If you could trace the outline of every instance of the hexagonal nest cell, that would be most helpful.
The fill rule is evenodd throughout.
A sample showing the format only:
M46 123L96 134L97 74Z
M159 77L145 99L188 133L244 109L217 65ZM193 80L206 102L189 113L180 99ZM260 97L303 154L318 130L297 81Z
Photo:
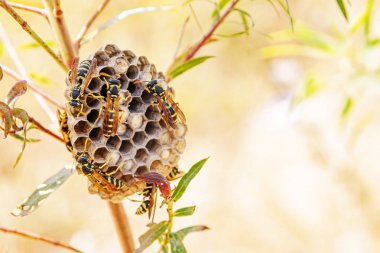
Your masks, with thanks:
M110 200L114 202L120 201L126 197L135 193L140 192L144 189L145 183L134 178L134 174L139 174L149 171L156 171L166 177L173 167L177 165L180 154L184 151L187 126L180 122L175 129L162 124L161 108L153 104L154 98L145 88L146 81L165 78L161 72L157 73L155 66L144 56L137 57L131 50L121 50L116 46L111 44L105 46L89 57L89 59L97 58L97 67L92 80L84 92L82 114L79 114L67 103L69 133L74 151L74 158L87 151L94 158L94 162L106 174L121 180L125 183L124 187L113 192L105 192L89 182L89 192L100 195L104 199ZM115 135L109 138L105 137L102 129L106 105L107 87L106 78L119 79L121 84L118 128ZM96 77L100 73L107 73L110 77ZM66 94L70 93L73 86L67 88ZM167 89L174 90L170 86L164 84Z

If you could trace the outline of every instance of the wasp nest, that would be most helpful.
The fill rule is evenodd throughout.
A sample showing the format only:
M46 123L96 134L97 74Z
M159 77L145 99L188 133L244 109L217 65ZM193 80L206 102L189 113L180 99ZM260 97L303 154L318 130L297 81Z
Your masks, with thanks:
M185 147L185 137L187 126L179 121L176 128L168 127L162 116L161 108L155 104L153 95L145 89L146 82L154 79L165 80L164 74L156 72L155 65L151 64L145 56L138 57L130 50L121 50L116 46L111 44L102 48L89 58L97 58L97 67L93 78L84 92L83 114L79 115L67 104L69 133L75 157L86 151L94 158L95 165L108 175L121 180L126 184L124 188L108 194L90 183L89 188L90 193L97 193L104 199L119 201L128 196L143 190L145 183L135 179L133 175L154 171L167 176L173 167L177 166L179 158ZM114 79L118 79L121 83L120 95L119 122L116 134L108 139L104 137L102 126L103 119L106 108L106 100L98 97L107 98L107 83L96 74L105 73ZM173 90L163 83L165 89Z

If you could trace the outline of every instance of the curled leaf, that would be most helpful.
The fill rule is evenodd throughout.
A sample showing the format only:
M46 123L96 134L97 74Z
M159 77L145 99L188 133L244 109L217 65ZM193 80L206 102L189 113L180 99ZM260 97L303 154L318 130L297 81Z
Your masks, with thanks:
M193 232L197 232L204 231L209 229L209 227L203 225L200 225L196 226L192 226L181 229L176 232L176 233L181 239L182 241L189 233Z
M134 251L134 253L138 253L141 252L148 247L156 240L162 235L163 235L168 227L168 222L166 221L162 221L161 223L155 224L150 227L148 231L147 231L142 235L138 238L140 245L140 247Z
M193 214L195 210L196 206L189 206L191 207L187 207L181 208L179 209L174 212L174 216L179 217L188 216Z
M172 79L178 76L192 68L204 62L208 59L212 58L214 56L202 56L195 58L188 61L175 67L174 69L170 70L169 70L168 74L171 79Z
M8 134L11 129L12 123L12 112L8 105L3 102L0 101L0 114L4 124L4 137L6 138Z
M205 163L208 159L209 158L206 158L201 160L192 166L190 170L182 177L173 193L171 197L173 201L177 201L181 198L189 184L193 179L199 172Z
M174 253L185 253L187 252L185 247L179 235L173 232L174 233L170 233L169 236L171 252Z
M27 89L27 84L25 80L17 81L9 91L7 96L5 100L5 103L12 107L20 96L26 93Z
M18 163L22 156L25 149L26 143L26 139L27 125L29 121L29 117L26 111L22 109L18 108L14 108L13 111L13 115L15 119L19 119L22 121L22 127L18 127L16 124L15 120L13 122L13 127L15 131L23 130L23 135L24 139L22 149L18 156L17 157L15 163L13 167L16 167Z
M25 216L35 211L43 202L47 197L61 186L75 171L74 166L66 166L55 174L50 177L37 187L35 191L29 196L19 205L10 213L18 218L19 217Z

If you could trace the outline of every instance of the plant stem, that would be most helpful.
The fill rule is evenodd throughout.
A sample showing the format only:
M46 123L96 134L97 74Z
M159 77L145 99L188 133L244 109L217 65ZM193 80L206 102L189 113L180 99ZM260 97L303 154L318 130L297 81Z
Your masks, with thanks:
M75 252L80 253L82 252L78 250L71 246L55 240L38 235L27 232L22 231L14 229L4 228L6 227L0 227L0 231L7 233L11 233L34 240L40 241L53 245L57 247L65 248L66 249Z
M41 38L41 37L37 35L34 31L22 17L4 0L0 0L0 7L4 8L21 26L23 30L24 30L51 56L64 70L64 71L68 71L68 69L60 57L56 54L54 52Z
M80 48L81 45L80 44L83 38L88 31L91 26L95 20L104 9L110 1L111 0L103 0L103 1L97 8L95 12L85 24L82 28L78 34L74 43L75 50L78 52Z
M65 109L64 105L56 99L54 98L37 86L32 82L27 82L27 84L28 88L29 88L35 92L40 95L49 102L54 105L61 109ZM17 81L19 81L23 80L23 78L13 70L1 64L0 63L0 67L3 69L4 73L8 75Z
M76 54L73 47L72 41L65 22L63 12L60 6L60 0L44 0L45 10L47 11L49 22L50 20L51 26L59 46L62 57L66 67L66 73L68 70L68 68L71 64Z
M46 128L39 122L32 117L29 116L29 122L35 125L38 129L47 134L60 141L64 143L65 142L62 137L59 136L54 133L48 129Z
M31 6L18 3L12 2L8 2L8 5L13 7L14 8L27 11L38 14L42 16L47 20L48 20L48 18L45 10L40 8L38 8Z
M111 211L114 223L116 227L117 233L119 237L120 242L122 246L123 250L124 253L132 253L135 248L134 244L133 237L129 222L122 203L118 203L116 204L109 201L108 200L108 205Z
M203 47L212 36L216 30L223 22L225 18L229 15L236 5L240 0L234 0L226 10L220 17L218 20L211 28L195 46L188 54L185 58L185 62L193 58L198 51Z
M169 199L167 202L168 221L168 227L167 232L165 236L165 244L166 246L169 242L169 234L171 233L173 224L173 200Z

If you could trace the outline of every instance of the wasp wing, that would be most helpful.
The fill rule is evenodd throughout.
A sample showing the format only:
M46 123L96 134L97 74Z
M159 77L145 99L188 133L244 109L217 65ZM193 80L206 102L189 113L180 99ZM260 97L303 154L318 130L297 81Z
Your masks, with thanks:
M71 68L68 74L66 81L66 83L69 82L70 84L68 85L73 86L74 86L76 82L76 79L75 81L77 74L79 61L79 57L75 57L73 60L72 65L71 63Z
M93 77L93 75L97 66L97 62L96 58L93 58L90 65L89 70L87 74L82 83L81 90L81 94L84 94L85 89L87 88Z

